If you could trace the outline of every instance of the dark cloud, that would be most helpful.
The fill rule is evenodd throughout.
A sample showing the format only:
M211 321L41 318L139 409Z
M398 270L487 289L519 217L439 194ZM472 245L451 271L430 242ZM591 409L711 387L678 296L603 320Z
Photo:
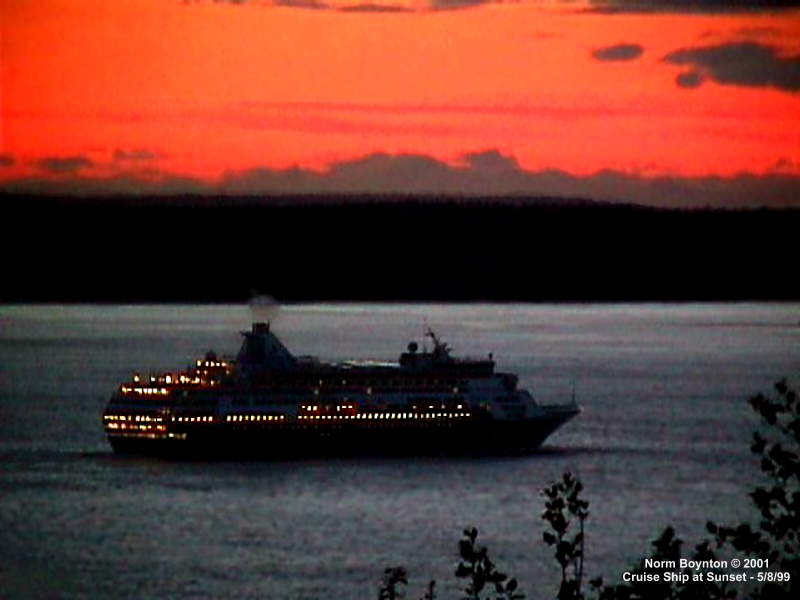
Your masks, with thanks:
M696 88L701 86L705 79L704 75L698 71L693 70L681 73L676 77L676 82L679 87L690 89Z
M330 10L345 13L367 13L404 14L418 12L445 11L466 9L487 4L501 3L507 0L427 0L425 4L417 7L410 7L392 2L384 3L379 1L369 0L360 1L355 0L351 3L331 2L325 2L321 0L212 0L217 3L225 3L239 5L260 5L320 10ZM184 0L186 4L202 3L202 0Z
M733 177L684 177L670 176L648 177L608 170L586 176L576 176L560 170L528 171L521 169L515 159L496 150L488 150L463 156L459 167L422 155L393 155L380 153L336 164L328 172L320 173L305 169L275 170L264 168L229 174L216 191L228 194L386 194L422 194L468 196L520 196L577 198L668 207L700 207L735 208L765 206L780 207L800 207L800 175L787 172L787 163L781 163L784 171L762 176L744 175Z
M402 13L413 12L412 9L400 5L392 4L385 4L368 1L344 5L325 2L321 0L272 0L259 2L256 0L213 0L218 3L227 3L239 5L250 4L257 4L315 10L330 10L349 13Z
M86 197L111 195L116 196L134 196L179 195L190 194L207 195L213 191L211 187L197 179L160 173L132 174L127 173L105 178L89 177L80 175L66 180L55 181L51 179L28 177L0 183L0 192L41 195Z
M84 156L76 155L78 156L60 157L46 157L40 160L36 163L38 167L49 172L62 174L67 173L73 173L85 168L93 166L94 163L88 158Z
M389 194L399 192L413 194L429 193L433 190L445 190L449 193L457 193L459 181L453 168L433 158L421 155L393 155L382 153L376 153L364 157L335 164L325 174L306 169L298 168L275 170L265 167L229 174L223 179L220 190L228 194L252 194L265 193L288 194L296 193L305 194L323 193L342 194L364 193Z
M299 167L281 170L262 167L226 174L218 184L172 175L154 170L143 173L128 173L106 178L90 177L79 174L67 179L25 178L0 183L0 191L8 192L81 196L116 195L142 196L183 194L263 196L285 194L327 194L428 195L575 198L666 207L698 207L737 208L765 206L776 207L800 207L800 168L788 158L777 161L771 173L766 175L743 174L732 177L709 176L703 177L658 176L649 177L609 170L585 176L574 175L560 170L527 171L521 168L514 157L493 149L463 155L454 165L423 155L378 153L334 164L325 173Z
M496 2L496 0L429 0L428 6L430 10L439 11L456 10L470 8L487 4L491 4Z
M154 161L162 157L158 154L145 149L135 149L131 150L115 149L113 155L114 161Z
M776 161L772 169L776 173L786 173L791 174L800 172L800 164L786 157L782 157Z
M692 72L696 72L723 85L732 85L756 87L770 87L790 92L800 91L800 56L781 56L775 48L753 42L743 42L703 47L680 49L665 56L663 60L673 64L690 67Z
M339 12L358 13L405 13L414 12L413 9L399 5L380 4L367 2L365 3L344 6L337 9Z
M698 13L705 14L738 13L771 12L787 10L794 10L800 8L800 0L590 0L591 5L590 12L612 13Z
M329 10L334 7L318 0L222 0L213 0L213 3L220 4L232 4L241 6L246 5L260 5L284 7L289 7L305 9L322 10ZM204 0L183 0L187 4L202 4Z
M12 155L4 154L0 154L0 167L9 167L15 165L15 159Z
M273 0L273 4L276 6L298 8L312 10L329 10L332 8L329 4L315 0Z
M512 156L504 155L498 150L492 149L486 151L475 153L466 154L464 157L465 162L473 169L488 172L516 171L521 170L518 161Z
M627 61L639 58L644 53L644 48L637 44L629 44L623 43L598 49L592 52L592 56L597 60L604 61Z
M497 3L503 0L428 0L424 8L411 8L396 4L385 4L377 2L365 2L343 5L325 4L316 0L273 0L274 5L287 6L295 6L301 8L311 8L330 9L342 12L398 13L403 13L433 11L444 11L465 9L483 5Z
M770 12L800 8L800 0L590 0L590 7L578 12L609 13L739 13ZM341 12L367 12L400 13L457 10L495 3L501 3L505 0L428 0L425 7L410 8L395 4L386 4L368 0L351 4L329 3L318 0L212 0L221 4L275 6L322 10L333 10ZM201 4L204 0L183 0L185 4ZM575 0L560 0L566 4L571 4Z
M338 190L356 192L374 190L379 193L389 193L405 187L412 193L423 193L426 188L452 189L455 183L453 170L449 165L431 157L413 154L393 155L378 153L356 160L339 163L332 168L325 178L327 184Z

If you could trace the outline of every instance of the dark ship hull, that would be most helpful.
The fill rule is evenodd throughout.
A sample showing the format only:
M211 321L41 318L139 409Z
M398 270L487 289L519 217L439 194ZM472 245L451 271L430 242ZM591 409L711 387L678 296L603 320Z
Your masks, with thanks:
M530 453L536 451L555 430L580 412L575 406L548 407L545 414L535 418L513 421L495 421L489 418L472 420L467 422L437 421L426 423L399 423L389 422L316 426L291 423L269 425L265 427L244 429L226 424L210 425L205 428L186 433L186 437L156 438L133 436L109 435L108 440L116 453L158 456L181 459L262 459L300 457L482 455Z

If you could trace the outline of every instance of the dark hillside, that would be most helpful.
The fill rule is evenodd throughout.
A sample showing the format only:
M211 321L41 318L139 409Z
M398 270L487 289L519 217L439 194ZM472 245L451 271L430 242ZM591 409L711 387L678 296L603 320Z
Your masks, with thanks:
M413 200L391 203L362 199L308 203L293 199L262 205L240 199L152 199L136 205L133 201L48 199L5 196L3 200L10 234L4 238L5 276L2 301L244 301L254 289L282 300L443 300L550 301L799 299L796 271L800 211L672 211L574 201L564 204L545 201L524 202Z

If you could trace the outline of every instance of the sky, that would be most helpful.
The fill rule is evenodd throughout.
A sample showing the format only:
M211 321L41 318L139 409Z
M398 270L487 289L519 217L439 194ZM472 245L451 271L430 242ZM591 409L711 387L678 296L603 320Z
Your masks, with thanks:
M800 2L781 0L522 0L513 3L481 0L1 0L0 191L78 195L130 194L423 193L564 196L668 206L800 206Z

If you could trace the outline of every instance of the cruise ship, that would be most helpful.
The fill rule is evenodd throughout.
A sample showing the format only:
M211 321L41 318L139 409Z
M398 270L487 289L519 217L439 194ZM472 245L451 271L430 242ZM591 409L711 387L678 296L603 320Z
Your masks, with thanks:
M220 358L211 351L185 371L146 376L134 375L132 380L121 384L107 404L102 416L106 436L114 452L191 458L236 457L329 456L363 454L472 454L534 451L554 431L581 411L575 403L549 406L538 404L527 390L519 389L516 375L496 371L492 354L482 358L456 358L449 347L430 329L426 335L431 341L421 350L416 342L409 343L397 362L351 361L332 363L292 354L271 329L269 322L257 322L243 334L243 344L235 359Z

